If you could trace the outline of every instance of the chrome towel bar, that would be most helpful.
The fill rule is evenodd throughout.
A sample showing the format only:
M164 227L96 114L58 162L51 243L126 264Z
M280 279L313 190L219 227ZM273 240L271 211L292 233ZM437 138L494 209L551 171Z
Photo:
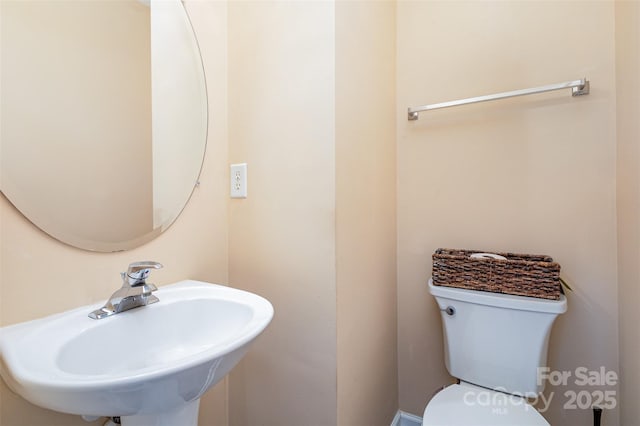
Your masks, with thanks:
M419 112L456 106L502 99L546 92L571 88L573 97L589 94L590 86L589 81L585 78L582 79L532 88L511 91L488 95L439 103L421 106L408 109L408 120L413 121L419 119Z

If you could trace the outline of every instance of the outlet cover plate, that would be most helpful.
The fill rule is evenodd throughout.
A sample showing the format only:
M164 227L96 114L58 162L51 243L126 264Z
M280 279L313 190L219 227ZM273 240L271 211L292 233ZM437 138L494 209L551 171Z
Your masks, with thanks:
M232 164L230 167L230 198L247 198L247 163L241 163L239 164Z

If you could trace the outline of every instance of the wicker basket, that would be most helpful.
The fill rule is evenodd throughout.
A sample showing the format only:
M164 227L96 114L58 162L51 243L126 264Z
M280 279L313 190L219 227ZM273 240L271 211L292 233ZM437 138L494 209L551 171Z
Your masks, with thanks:
M560 274L560 265L554 262L551 257L543 255L532 255L492 252L506 258L506 260L490 258L470 258L473 253L487 253L482 251L445 249L439 248L433 255L433 285L452 287L548 299L559 300L561 292Z

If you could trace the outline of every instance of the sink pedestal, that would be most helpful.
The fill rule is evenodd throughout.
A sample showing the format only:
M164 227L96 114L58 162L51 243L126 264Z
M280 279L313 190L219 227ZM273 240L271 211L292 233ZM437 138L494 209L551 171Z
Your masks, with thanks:
M198 420L198 413L200 398L190 402L173 410L156 414L150 415L121 416L121 426L197 426Z

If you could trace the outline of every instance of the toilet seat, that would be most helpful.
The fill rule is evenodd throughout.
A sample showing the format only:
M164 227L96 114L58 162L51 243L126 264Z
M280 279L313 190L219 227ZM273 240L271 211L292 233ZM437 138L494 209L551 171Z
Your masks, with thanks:
M467 383L462 382L447 387L436 394L425 408L422 426L549 426L549 424L540 413L523 398L487 389Z

